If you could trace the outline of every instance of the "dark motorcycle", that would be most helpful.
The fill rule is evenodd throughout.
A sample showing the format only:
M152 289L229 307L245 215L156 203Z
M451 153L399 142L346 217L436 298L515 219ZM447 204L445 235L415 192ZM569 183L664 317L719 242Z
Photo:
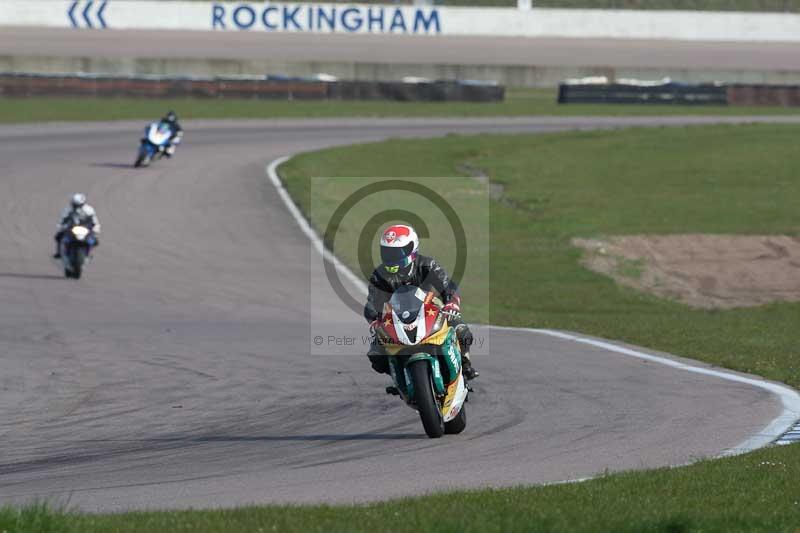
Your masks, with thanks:
M80 279L84 268L90 257L91 250L97 241L95 236L91 229L82 224L79 220L73 219L71 223L64 231L60 241L60 248L61 258L64 268L64 273L66 278Z

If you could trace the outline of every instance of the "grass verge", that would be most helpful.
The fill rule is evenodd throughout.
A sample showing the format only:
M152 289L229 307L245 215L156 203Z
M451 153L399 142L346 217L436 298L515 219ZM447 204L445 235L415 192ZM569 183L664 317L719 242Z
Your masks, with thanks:
M18 98L0 97L0 123L14 123L60 121L83 121L139 119L146 120L159 116L169 109L175 109L183 119L323 118L348 117L474 117L548 115L579 116L583 115L636 116L659 115L710 115L797 114L800 108L763 107L615 105L556 104L555 89L510 89L503 103L425 103L374 101L285 101L226 99L190 99L100 98L48 98L44 97Z
M203 510L168 512L143 512L97 515L48 510L44 505L21 509L0 509L0 532L77 533L109 532L128 533L176 532L209 533L291 531L313 532L388 531L399 532L460 531L503 532L595 531L600 532L769 531L795 531L800 519L800 493L796 486L800 473L800 444L762 450L740 457L701 462L687 467L609 475L584 483L533 487L446 493L361 506L263 506L224 510Z
M507 136L452 136L435 140L398 140L321 151L300 156L281 168L290 192L318 225L320 209L312 210L308 176L462 176L465 168L480 168L503 188L502 198L491 202L490 254L491 300L471 297L471 286L463 285L466 319L505 325L567 329L669 352L800 386L799 304L782 303L727 311L695 310L620 286L579 266L580 251L570 245L571 238L612 235L700 233L800 235L800 216L796 206L800 193L800 155L795 146L800 126L753 125L646 129ZM355 266L354 255L344 252L343 260ZM439 256L434 246L427 251ZM349 222L358 226L359 216Z

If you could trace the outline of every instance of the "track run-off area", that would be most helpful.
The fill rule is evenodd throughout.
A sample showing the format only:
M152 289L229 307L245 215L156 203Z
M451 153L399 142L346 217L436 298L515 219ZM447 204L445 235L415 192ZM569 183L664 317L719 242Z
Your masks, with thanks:
M491 37L373 35L340 35L296 33L172 31L154 30L77 31L72 29L7 27L0 34L0 57L99 57L115 60L127 58L169 58L253 61L268 59L278 62L346 63L496 65L571 67L596 67L729 70L795 71L800 69L800 46L796 43L742 42L710 42L632 39Z
M475 327L476 334L487 338L492 348L476 362L482 373L468 404L469 424L463 435L427 440L415 413L382 391L388 380L372 372L360 346L323 355L309 354L310 291L332 323L366 333L364 321L344 307L315 274L317 250L288 208L280 188L264 172L277 157L332 146L397 137L438 136L450 133L503 133L709 123L800 122L800 117L578 118L461 119L365 119L294 121L187 121L186 139L175 158L144 169L131 169L142 122L0 126L0 410L0 504L47 500L93 511L157 508L216 507L255 503L361 502L444 489L543 483L585 478L607 471L680 464L763 445L777 437L797 416L797 396L786 387L669 356L566 333ZM82 281L66 280L50 258L55 219L72 192L86 192L104 223L101 244Z

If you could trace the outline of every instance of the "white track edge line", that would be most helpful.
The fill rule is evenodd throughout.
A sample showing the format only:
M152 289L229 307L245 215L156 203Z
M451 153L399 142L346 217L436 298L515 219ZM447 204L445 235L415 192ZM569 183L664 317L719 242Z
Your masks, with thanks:
M362 294L366 295L368 292L366 283L358 277L332 253L325 247L323 241L317 234L289 194L279 177L277 173L277 167L291 159L292 156L283 156L272 161L266 168L266 172L270 180L277 190L285 205L296 221L305 235L310 239L314 247L322 256L327 261L331 262L337 270L343 274Z
M658 356L619 346L605 341L583 337L555 330L487 325L492 329L534 333L594 346L610 351L693 373L710 376L759 388L779 397L783 407L782 412L760 431L736 446L723 451L719 456L728 456L746 453L770 444L778 439L800 419L800 394L795 390L785 385L714 369L695 366L664 357ZM277 172L277 167L290 160L293 156L282 156L270 162L266 168L266 173L289 211L303 232L311 241L315 249L353 284L362 294L367 295L367 285L325 247L323 242L311 226L284 186Z
M695 366L664 357L654 355L616 345L602 340L587 338L572 334L554 330L527 328L517 328L489 325L490 329L531 332L572 341L593 346L643 360L649 361L677 369L702 375L710 376L763 389L780 398L783 408L782 412L760 431L736 446L722 452L721 456L734 455L751 451L769 444L780 437L793 426L800 416L800 394L795 390L787 386L753 377L749 377L716 369Z

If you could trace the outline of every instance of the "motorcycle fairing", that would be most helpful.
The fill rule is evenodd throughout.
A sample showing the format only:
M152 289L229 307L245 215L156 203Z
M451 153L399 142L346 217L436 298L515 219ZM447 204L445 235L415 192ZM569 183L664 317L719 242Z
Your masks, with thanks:
M459 373L457 380L448 385L446 394L441 409L444 421L447 422L455 418L459 413L466 399L468 392L466 388L463 376Z
M437 339L428 338L436 341L430 344L441 346L441 357L428 353L421 352L408 355L398 353L399 349L407 349L411 347L393 346L395 350L389 356L390 373L397 388L406 402L414 405L414 394L413 385L408 368L413 362L423 360L430 364L436 394L443 398L441 405L442 414L445 421L451 420L457 416L468 394L462 373L461 355L454 328L446 327L436 334ZM442 371L442 363L446 366L447 376L456 376L449 383L445 384L445 377Z
M396 388L406 403L416 409L415 391L410 369L416 364L429 365L437 407L446 423L458 416L469 393L463 377L460 347L453 327L449 325L446 315L441 312L442 300L435 298L433 291L423 294L418 287L414 293L413 288L404 293L405 299L400 298L384 304L382 320L377 332L377 338L388 355L390 372ZM402 313L408 323L404 323L395 307Z
M81 224L75 219L73 219L73 226L63 233L59 244L60 248L61 260L65 268L70 271L73 271L72 258L72 251L76 248L84 248L86 256L84 260L89 261L91 257L89 253L96 242L94 234ZM72 231L77 227L84 228L86 232L78 232ZM79 238L77 234L83 234L84 238Z
M412 331L415 331L415 341L410 340L409 335L406 330L406 326L397 316L393 308L392 310L392 320L395 336L402 344L409 345L414 345L419 344L420 340L425 338L427 330L424 311L419 313L417 319L413 325Z
M154 123L149 126L147 133L147 138L149 142L156 146L162 146L167 144L171 135L171 131L169 127L163 123Z
M396 315L387 303L386 311L383 318L382 325L382 334L378 337L383 341L383 345L389 355L394 355L401 350L409 346L433 344L434 345L442 345L446 339L450 328L446 319L438 312L438 308L434 305L426 305L424 313L419 313L426 315L425 331L429 336L420 341L414 342L409 341L407 336L403 330L402 322L396 319ZM427 316L429 310L435 311L435 316ZM398 330L402 331L404 335L400 337Z

